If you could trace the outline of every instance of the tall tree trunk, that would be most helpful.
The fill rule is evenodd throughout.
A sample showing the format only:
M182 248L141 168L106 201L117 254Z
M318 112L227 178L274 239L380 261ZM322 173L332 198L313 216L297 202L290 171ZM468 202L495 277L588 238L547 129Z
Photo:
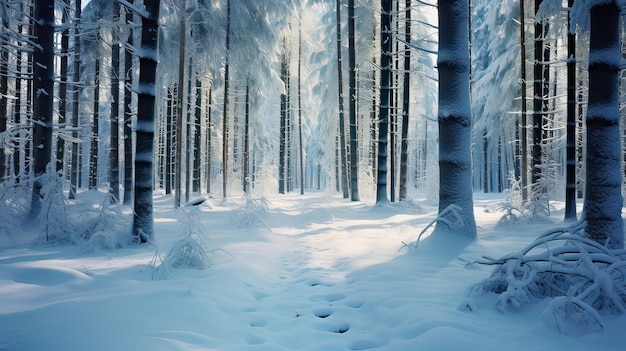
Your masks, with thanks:
M98 166L99 140L99 101L100 79L100 60L96 59L95 63L94 82L93 118L90 160L89 189L97 189L98 183Z
M177 96L177 86L175 83L172 88L168 89L166 112L166 125L165 158L165 172L164 178L165 194L170 195L172 191L172 186L174 162L173 156L176 152L172 152L173 150L175 140L174 127L175 106L174 100Z
M0 47L0 133L6 132L7 128L8 102L8 75L9 53L8 49L4 45ZM2 28L0 28L0 42L4 43L8 42L8 30L9 25L7 4L5 3L0 4L0 12L2 20ZM0 142L0 183L4 183L7 179L7 169L5 149L5 143L2 139Z
M196 90L195 117L194 115L195 120L193 125L194 129L194 144L193 167L193 185L192 190L196 193L201 193L200 184L201 177L200 174L201 148L201 119L202 97L202 84L200 79L196 77Z
M212 86L210 86L209 89L207 105L207 115L206 138L206 145L207 143L206 152L207 156L206 169L206 192L210 194L211 192L211 178L212 146L212 132L213 128L212 121Z
M58 90L59 94L58 111L58 123L60 131L66 128L67 102L68 65L69 45L69 34L68 11L70 11L70 5L69 0L63 0L64 9L62 9L62 22L65 27L61 33L61 41L60 62L59 64L60 72L59 76L60 82ZM65 163L65 141L63 133L61 132L57 140L56 157L56 171L64 176L63 172Z
M283 48L283 52L281 56L281 70L280 74L286 91L282 93L280 97L280 114L279 158L278 170L279 194L286 194L286 164L287 156L286 158L287 146L287 117L288 111L287 102L288 76L287 78L288 73L287 50L286 42L284 39Z
M133 71L133 58L131 53L131 49L134 45L132 24L133 22L133 13L131 9L126 9L127 45L124 56L125 60L124 75L125 79L124 96L124 113L123 126L124 148L124 180L123 203L126 205L130 205L132 201L133 191L132 193L133 183L133 172L132 127L132 117ZM129 0L129 4L133 4L133 0Z
M527 117L527 107L526 100L527 86L526 81L527 77L526 70L526 39L525 16L525 0L520 0L520 46L521 78L521 134L521 144L520 142L521 152L520 173L522 197L523 201L527 202L528 178L528 143L527 128L528 124Z
M227 197L228 166L228 122L229 90L229 78L230 47L231 7L230 0L227 1L226 42L225 66L224 81L224 100L223 107L222 130L222 192L223 200L226 201Z
M576 212L576 130L577 119L576 116L577 103L576 68L576 35L570 32L567 37L568 43L567 76L567 118L566 141L566 180L565 221L575 221L577 217ZM568 0L568 8L572 8L574 0ZM571 21L571 13L568 13L568 29Z
M303 195L305 187L305 177L304 160L303 137L303 130L302 126L303 122L302 115L302 100L301 85L302 87L301 79L302 71L301 73L302 50L302 35L301 20L299 23L299 35L298 39L299 43L298 60L298 130L299 138L298 136L299 143L298 152L299 150L300 186L300 194Z
M158 52L157 48L158 38L158 25L160 0L144 0L145 12L142 18L142 29L141 50L139 50L139 82L135 158L135 189L133 227L133 236L141 242L147 242L153 240L153 154L156 86L156 76Z
M250 92L249 89L249 81L247 78L246 82L245 103L244 137L243 162L243 190L244 194L249 195L249 185L250 181L249 170L250 167L249 162L249 113L249 104L250 106L249 97Z
M36 0L34 11L34 35L37 45L33 47L33 67L34 89L36 93L32 100L34 125L33 123L33 141L36 146L33 151L34 173L35 179L33 185L33 190L31 206L31 215L36 217L41 210L41 190L43 185L41 177L46 171L52 157L53 117L54 59L54 0Z
M409 120L410 98L410 71L411 67L410 63L411 57L411 51L410 47L411 43L411 0L406 0L405 5L405 27L404 60L403 98L402 113L401 149L399 200L401 201L407 199L407 194L408 154L408 138Z
M544 120L547 110L547 98L549 94L546 88L548 77L549 68L548 63L550 50L545 41L548 31L548 25L542 21L535 20L535 34L534 51L535 55L534 74L533 123L532 167L531 173L532 201L535 202L536 208L542 204L547 189L541 184L543 175L542 168L542 152L543 136L544 132L543 127ZM535 15L541 6L542 0L535 0Z
M340 149L339 154L341 165L341 181L343 194L343 198L348 198L349 194L348 189L349 189L347 169L347 156L345 134L344 102L343 89L342 51L341 28L341 0L336 0L336 21L337 27L336 31L337 49L338 88L339 118L339 139Z
M184 164L185 188L185 203L189 202L190 198L191 176L191 172L190 168L192 164L191 162L192 148L191 130L192 126L191 120L192 116L191 114L192 98L192 59L190 56L189 63L187 83L187 105L185 116L186 120L185 137L185 160Z
M350 126L349 130L350 136L350 179L351 201L359 201L358 176L359 176L358 159L357 128L357 113L356 68L355 28L354 0L348 0L348 17L349 39L349 66L350 70L349 77L349 118Z
M119 1L113 1L112 8L112 12L113 29L111 33L112 38L111 47L111 71L110 75L111 85L111 93L112 99L111 103L110 126L110 154L109 177L109 191L115 202L119 202L119 192L120 188L119 171L119 89L120 54L119 45L119 29L117 25L119 21L120 13Z
M439 164L440 168L439 211L441 215L449 206L454 205L460 208L460 215L462 222L459 227L453 228L441 221L437 223L436 230L443 232L456 232L472 238L476 237L476 227L473 210L470 149L471 145L471 112L469 96L469 70L468 11L469 7L467 0L438 0L439 22L439 47L437 64L439 75L439 109L438 113L439 135Z
M78 188L79 174L80 169L79 164L79 143L77 142L79 135L78 131L79 125L80 92L82 88L79 84L80 76L80 65L81 61L80 50L80 22L82 7L81 0L74 0L74 13L73 40L73 61L72 84L72 134L73 140L71 150L70 185L69 199L74 199Z
M618 76L621 64L619 29L620 10L615 1L591 7L590 49L589 58L589 102L586 123L587 127L586 188L584 204L584 215L587 222L586 235L600 244L612 249L624 249L623 221L621 214L622 205L621 184L621 155L619 123L619 81Z
M381 35L381 60L380 103L379 120L378 143L377 178L376 187L376 203L388 203L387 190L387 173L388 143L389 133L388 128L389 124L390 96L390 90L392 42L392 30L391 26L392 18L392 0L381 0L381 23L380 27Z
M182 10L181 8L181 18L179 44L178 81L177 108L175 134L176 132L175 157L175 162L173 166L175 168L174 175L174 205L177 209L181 205L183 166L182 158L183 152L183 139L182 135L184 122L183 122L185 107L184 109L185 64L185 52L186 30L186 15L184 5Z

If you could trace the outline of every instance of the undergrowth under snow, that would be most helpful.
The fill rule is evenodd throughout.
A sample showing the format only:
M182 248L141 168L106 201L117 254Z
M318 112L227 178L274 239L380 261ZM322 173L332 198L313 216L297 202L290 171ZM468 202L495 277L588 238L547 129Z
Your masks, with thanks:
M367 202L350 202L337 195L322 193L276 196L268 199L232 200L225 204L210 200L174 211L172 197L155 197L155 243L141 246L120 242L117 218L130 218L129 210L112 207L96 193L83 193L78 197L93 203L93 216L68 216L76 228L96 228L94 235L44 243L40 227L6 220L0 224L0 349L7 350L370 350L622 350L626 342L626 315L603 314L601 332L558 334L554 324L568 318L568 313L584 313L567 304L564 296L516 303L533 296L533 290L521 288L502 298L503 288L493 289L501 276L493 265L474 262L505 264L503 269L520 270L520 282L526 274L540 274L545 264L541 258L559 256L541 249L546 245L535 245L538 235L561 226L562 206L556 202L547 221L498 224L505 213L497 198L476 193L475 213L480 235L477 241L423 235L418 246L414 245L418 236L436 216L437 204L419 200L377 207ZM534 266L516 256L526 248L538 260ZM560 320L546 317L546 311L561 311ZM14 203L16 214L25 205ZM580 286L579 294L595 282ZM573 245L570 251L588 247Z

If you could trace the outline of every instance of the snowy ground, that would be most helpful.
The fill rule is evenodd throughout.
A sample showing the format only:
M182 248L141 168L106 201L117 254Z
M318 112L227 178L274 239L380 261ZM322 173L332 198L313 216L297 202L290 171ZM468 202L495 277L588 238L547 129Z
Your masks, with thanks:
M88 250L74 246L42 244L15 245L4 239L0 252L0 350L324 350L586 350L623 350L626 343L626 316L604 316L606 331L595 334L562 336L541 323L541 314L549 301L541 301L513 313L502 314L495 309L495 295L479 299L480 310L468 313L457 309L466 296L468 288L488 276L492 267L464 265L484 254L497 257L521 248L544 230L561 224L562 210L556 202L551 223L494 229L503 212L493 212L497 199L477 196L475 211L480 234L477 242L445 241L430 237L411 250L406 244L414 244L418 234L436 215L435 203L419 202L376 207L367 202L352 203L334 194L317 193L269 198L269 210L253 226L254 214L240 210L242 203L209 201L200 206L173 211L170 197L158 197L155 202L155 228L157 244L114 250ZM207 269L177 269L161 263L187 230L190 221L201 227L213 266Z

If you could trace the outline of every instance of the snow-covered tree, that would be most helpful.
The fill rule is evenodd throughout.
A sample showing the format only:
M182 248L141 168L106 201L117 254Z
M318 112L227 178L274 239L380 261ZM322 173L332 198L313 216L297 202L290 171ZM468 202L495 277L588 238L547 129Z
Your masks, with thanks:
M32 104L33 108L34 127L33 134L34 179L31 207L31 215L37 216L41 209L41 190L43 186L41 178L46 172L52 157L53 117L54 80L55 76L54 65L54 29L55 25L54 6L54 0L36 0L34 11L34 36L36 44L33 49L33 65L34 91Z
M600 244L613 249L624 249L624 226L621 214L622 206L621 183L621 163L619 97L619 81L618 76L622 61L620 49L619 22L620 10L615 1L603 1L590 1L590 42L589 65L589 105L586 119L587 133L586 176L586 187L584 205L584 217L587 222L586 235Z
M468 33L468 2L464 0L438 0L439 18L439 46L437 63L439 75L439 108L438 112L439 130L439 154L440 176L439 205L440 216L451 206L458 208L460 221L455 225L447 221L440 220L435 228L437 232L457 232L472 238L476 238L476 227L473 210L473 199L471 181L470 137L472 122L469 95L469 71L470 67Z
M141 47L138 53L140 65L139 69L138 102L136 132L135 163L135 189L133 227L132 234L141 242L147 242L153 239L153 170L154 126L155 116L156 88L155 84L158 58L158 49L160 0L144 0L145 10L141 12L142 24Z

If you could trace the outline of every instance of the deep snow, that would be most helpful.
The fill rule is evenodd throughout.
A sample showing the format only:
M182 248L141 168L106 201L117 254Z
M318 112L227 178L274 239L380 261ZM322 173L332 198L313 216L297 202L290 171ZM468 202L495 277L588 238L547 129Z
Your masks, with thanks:
M553 201L552 217L546 223L494 228L503 213L495 210L500 199L476 193L475 210L479 239L472 242L462 238L447 239L428 237L411 249L420 231L436 216L437 204L423 200L376 207L370 202L351 202L332 193L309 193L303 196L294 194L269 198L267 212L242 210L244 199L232 200L225 204L211 199L198 206L173 210L171 197L159 196L155 199L155 244L111 250L52 244L19 244L0 238L0 312L0 349L7 350L392 350L622 350L626 344L626 316L604 316L606 327L602 333L564 336L554 332L540 321L549 299L522 308L519 312L503 314L495 309L495 295L485 295L477 301L481 309L471 312L457 310L471 286L488 276L493 267L465 265L485 254L497 257L521 248L546 229L560 224L563 204ZM213 266L204 270L173 268L166 254L189 229L203 227L200 237Z

